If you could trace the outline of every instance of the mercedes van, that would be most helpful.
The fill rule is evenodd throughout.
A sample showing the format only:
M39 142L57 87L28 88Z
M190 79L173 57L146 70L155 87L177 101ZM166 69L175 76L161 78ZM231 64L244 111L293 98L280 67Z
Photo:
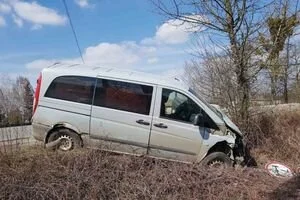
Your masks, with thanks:
M139 72L93 66L62 64L55 64L42 70L38 79L35 93L34 110L32 121L34 139L42 141L46 145L52 142L59 141L56 148L62 151L67 151L82 147L99 148L103 150L138 155L147 155L152 157L191 163L201 163L210 165L221 164L231 165L243 161L244 151L241 132L235 124L223 113L218 108L211 105L181 81Z

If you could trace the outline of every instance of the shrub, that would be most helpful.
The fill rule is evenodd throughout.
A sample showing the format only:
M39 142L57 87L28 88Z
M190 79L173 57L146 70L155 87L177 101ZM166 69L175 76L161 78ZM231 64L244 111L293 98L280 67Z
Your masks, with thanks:
M152 159L143 157L136 157L124 155L118 155L91 150L77 151L67 154L48 152L42 149L31 150L14 156L0 156L0 160L1 164L0 169L0 199L267 199L269 194L275 186L279 184L277 180L261 170L248 168L244 169L240 168L236 169L205 169L198 166Z
M275 161L283 162L291 166L296 168L299 164L300 156L300 112L297 110L288 111L286 110L280 109L278 110L266 111L252 117L250 125L251 129L246 135L246 139L247 143L255 157L257 161L262 164L268 161L277 160Z

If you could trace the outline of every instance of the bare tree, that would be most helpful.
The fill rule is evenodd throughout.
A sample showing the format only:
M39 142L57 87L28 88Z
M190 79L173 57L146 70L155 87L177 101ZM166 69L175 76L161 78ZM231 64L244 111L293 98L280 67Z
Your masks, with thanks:
M26 123L30 122L32 116L33 108L33 102L34 96L33 98L34 92L33 88L32 86L27 78L25 78L24 77L22 85L23 84L24 93L23 97L24 105L24 119Z
M232 61L232 67L236 77L236 81L238 88L238 93L237 97L238 101L237 108L241 119L248 119L248 112L250 101L250 83L252 78L250 68L252 58L255 53L255 49L253 46L257 37L257 32L263 24L261 23L263 16L262 9L268 5L265 1L249 0L173 0L151 0L162 14L166 15L171 18L181 20L185 23L190 23L196 26L201 26L205 27L207 31L211 31L212 34L222 36L229 45L228 52L229 57ZM214 36L211 41L215 41Z
M289 0L284 0L284 2L279 2L278 8L274 9L275 10L273 14L267 18L268 35L264 34L260 34L260 40L265 54L267 54L267 58L265 63L265 67L269 72L271 83L271 88L272 100L276 99L278 90L279 81L282 80L283 86L284 101L288 104L288 86L289 56L289 52L290 44L289 46L290 37L293 35L295 27L299 24L299 20L297 19L298 7L298 0L296 1L296 5ZM287 40L286 54L286 58L281 60L280 54L284 49ZM285 64L281 61L285 59Z
M291 57L293 61L292 62L294 63L293 68L295 80L295 85L296 89L300 91L300 47L299 45L295 45L297 46L294 46L293 51ZM300 94L299 92L299 96L300 98Z
M289 82L291 87L290 88L289 96L293 102L300 102L300 49L299 42L295 44L290 44L289 69Z
M16 104L18 105L20 112L22 112L22 117L24 122L29 122L31 118L32 114L33 100L33 89L29 81L26 77L19 76L16 80L16 83L13 88L14 94L16 100Z
M1 101L0 106L0 127L7 125L7 112L5 106L3 102L5 101L3 92L2 91L0 87L0 103Z
M227 56L221 56L214 53L206 52L205 57L203 54L203 59L199 60L193 60L186 63L184 76L193 89L204 96L208 99L210 103L217 104L227 109L232 117L238 116L238 112L236 104L238 92L237 78L232 67L232 63L231 59Z
M21 76L14 80L8 77L3 77L0 82L0 126L13 125L23 124L25 122L29 122L31 118L32 114L33 92L32 86L27 78Z

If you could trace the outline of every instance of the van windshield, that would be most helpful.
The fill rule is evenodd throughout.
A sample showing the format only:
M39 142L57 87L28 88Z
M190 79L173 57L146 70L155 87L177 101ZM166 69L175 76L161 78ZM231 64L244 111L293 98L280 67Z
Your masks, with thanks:
M222 119L223 119L223 117L222 113L218 111L215 107L210 104L204 99L193 90L194 89L189 88L189 92L193 94L195 96L200 100L208 107L217 115Z

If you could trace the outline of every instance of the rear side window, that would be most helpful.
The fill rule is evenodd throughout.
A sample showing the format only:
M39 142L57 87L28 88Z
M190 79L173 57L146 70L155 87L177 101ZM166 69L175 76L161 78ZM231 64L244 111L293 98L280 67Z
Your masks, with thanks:
M46 92L45 97L53 98L58 99L69 101L86 104L92 104L93 93L94 93L95 78L88 77L74 76L62 76L53 80L53 81Z
M152 97L153 87L139 84L110 80L101 79L97 79L97 84L94 102L94 105L104 107L120 110L137 113L142 114L149 115L150 111L151 101Z

